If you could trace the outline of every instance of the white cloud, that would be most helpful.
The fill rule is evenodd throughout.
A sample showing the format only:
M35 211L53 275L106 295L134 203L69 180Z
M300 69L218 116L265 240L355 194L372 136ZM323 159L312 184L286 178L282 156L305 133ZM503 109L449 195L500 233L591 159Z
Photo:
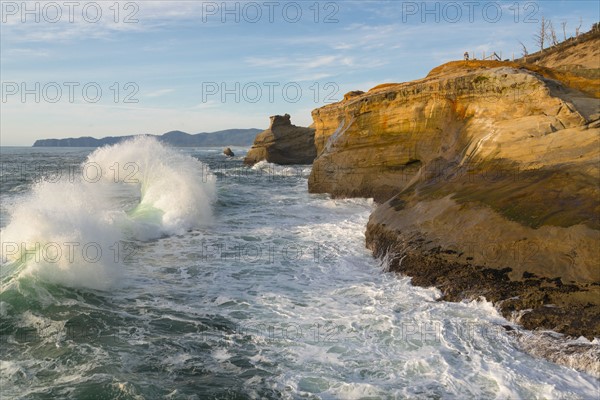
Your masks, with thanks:
M347 43L340 43L338 44L333 44L332 47L333 49L338 50L349 50L355 47L351 44Z
M275 57L267 58L249 57L244 60L249 66L254 67L288 68L295 68L303 70L308 69L314 69L324 67L337 66L341 65L350 66L354 63L351 57L345 57L329 55L330 56L325 56L305 57L293 59L290 57Z
M156 97L160 97L173 92L176 90L169 88L167 89L162 89L151 92L146 94L146 97L151 97L149 98Z
M62 2L44 0L29 3L15 2L3 2L3 11L2 32L3 40L13 42L52 42L79 41L89 39L109 39L114 35L121 32L146 31L161 26L165 20L176 18L193 18L193 9L201 10L197 2L173 2L159 1L137 2L126 1Z
M15 58L25 58L23 57L32 58L44 58L50 55L49 51L29 48L12 48L5 51L4 56L6 57L5 60L10 60L14 57Z
M296 82L310 82L317 81L329 78L333 76L334 76L334 74L328 73L313 73L313 74L297 76L290 80Z
M198 110L216 108L222 106L222 105L223 104L213 100L209 100L203 103L200 103L190 108L193 110Z

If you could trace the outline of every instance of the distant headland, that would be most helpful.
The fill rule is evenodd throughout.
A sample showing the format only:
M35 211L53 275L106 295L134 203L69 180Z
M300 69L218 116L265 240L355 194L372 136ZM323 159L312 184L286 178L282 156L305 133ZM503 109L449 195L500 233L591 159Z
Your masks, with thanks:
M231 129L207 133L190 134L182 131L172 131L159 135L148 135L156 137L161 142L177 147L199 147L222 146L251 146L256 135L263 130L251 128L249 129ZM139 135L130 135L128 136L111 136L98 139L91 137L68 138L62 139L44 139L36 140L32 147L98 147L115 144Z

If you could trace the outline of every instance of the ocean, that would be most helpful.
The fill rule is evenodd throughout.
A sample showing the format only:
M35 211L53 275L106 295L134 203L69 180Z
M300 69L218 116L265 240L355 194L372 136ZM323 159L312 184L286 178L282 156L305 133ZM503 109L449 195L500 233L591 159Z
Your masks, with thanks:
M439 290L411 286L410 279L386 272L386 261L375 260L365 246L364 231L374 203L367 199L333 199L306 191L310 166L278 166L262 162L250 168L243 165L244 148L232 148L237 156L227 159L220 148L169 148L147 137L99 149L67 148L2 148L0 225L2 246L0 309L1 325L0 381L1 399L590 399L599 398L599 378L525 353L513 333L503 326L519 327L504 319L487 301L441 302Z

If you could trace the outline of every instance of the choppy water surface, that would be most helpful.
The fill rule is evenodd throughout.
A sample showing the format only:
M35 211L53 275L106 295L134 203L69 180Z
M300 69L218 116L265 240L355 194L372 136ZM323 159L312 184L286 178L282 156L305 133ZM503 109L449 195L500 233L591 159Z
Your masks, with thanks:
M242 165L244 149L234 149L238 157L226 160L219 149L168 149L148 138L99 150L75 149L3 148L1 210L3 264L0 303L2 344L0 373L3 398L235 399L258 398L364 399L441 398L472 399L597 399L599 381L590 375L535 358L520 351L513 337L500 326L508 324L488 302L440 303L437 290L412 287L409 280L389 275L364 247L364 230L373 205L370 200L335 200L307 193L308 166L288 168L261 163L251 169Z

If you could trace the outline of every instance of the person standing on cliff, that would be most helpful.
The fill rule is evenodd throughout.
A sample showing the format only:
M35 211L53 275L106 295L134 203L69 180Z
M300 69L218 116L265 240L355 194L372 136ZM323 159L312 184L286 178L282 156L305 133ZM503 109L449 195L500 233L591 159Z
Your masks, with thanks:
M466 52L464 54L464 60L467 61L469 60L469 54L470 53Z

